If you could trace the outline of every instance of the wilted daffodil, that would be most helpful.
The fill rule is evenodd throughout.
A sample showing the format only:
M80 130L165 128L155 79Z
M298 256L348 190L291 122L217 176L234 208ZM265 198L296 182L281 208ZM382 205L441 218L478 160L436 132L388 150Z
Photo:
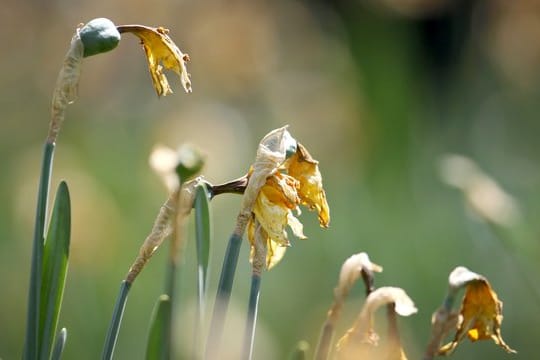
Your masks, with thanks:
M158 96L164 96L173 92L163 71L163 67L172 70L177 73L187 94L192 91L190 78L185 63L189 60L189 56L182 53L168 35L169 30L162 27L157 28L139 25L126 25L117 27L119 32L130 32L140 38L142 44L146 54L150 73L152 78L153 84Z
M460 314L457 326L457 331L452 342L451 342L439 349L439 354L444 355L451 353L463 339L465 335L472 341L491 339L498 345L506 351L510 353L516 353L502 339L500 327L503 319L502 312L502 303L498 298L497 294L493 291L487 279L480 275L470 272L470 274L476 275L467 283L464 297L461 305Z
M288 239L286 227L290 227L294 235L301 239L306 238L303 232L303 226L293 212L300 214L299 204L318 211L320 225L327 228L330 220L328 206L325 193L322 184L322 179L317 163L300 143L296 143L296 150L290 158L277 165L275 171L271 172L259 190L252 209L252 216L248 223L248 238L252 247L251 259L253 259L255 246L255 234L258 223L263 230L261 233L266 239L267 246L266 265L268 269L272 267L279 262L290 243ZM286 135L281 135L284 141L294 141L285 129ZM286 148L282 146L282 150Z
M393 334L394 338L389 340L387 346L379 347L379 337L373 327L373 320L375 311L381 307L389 304L393 304L395 313L404 316L409 316L416 313L417 309L413 302L403 289L394 287L382 287L375 290L368 295L359 315L357 319L353 325L338 342L336 346L336 354L338 359L377 359L406 360L407 358L399 342L397 334Z

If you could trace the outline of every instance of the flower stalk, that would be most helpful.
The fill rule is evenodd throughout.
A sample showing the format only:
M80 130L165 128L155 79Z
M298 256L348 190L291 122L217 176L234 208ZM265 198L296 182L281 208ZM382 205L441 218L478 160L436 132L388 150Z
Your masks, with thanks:
M251 360L253 356L253 351L257 318L260 293L261 279L263 270L266 269L267 249L267 234L263 227L256 221L255 230L255 244L253 248L251 284L250 291L244 338L243 352L242 359Z

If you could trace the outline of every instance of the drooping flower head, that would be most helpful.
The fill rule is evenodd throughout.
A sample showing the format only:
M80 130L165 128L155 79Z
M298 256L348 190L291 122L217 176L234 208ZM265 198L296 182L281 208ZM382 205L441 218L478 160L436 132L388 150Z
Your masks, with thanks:
M358 317L353 325L338 342L336 346L337 359L376 359L383 358L394 360L406 360L407 358L399 342L395 339L384 347L379 347L379 336L375 331L373 325L373 319L375 311L381 307L389 304L393 304L395 313L402 316L409 316L416 313L417 309L412 300L403 289L394 287L382 287L375 290L368 295L364 304Z
M439 349L439 354L444 355L451 353L463 339L465 335L472 341L491 339L499 346L509 353L516 353L503 341L500 329L503 317L502 312L502 303L495 292L494 292L486 278L470 271L462 266L453 271L454 276L467 277L465 294L462 301L459 318L457 324L457 330L455 335L453 341L447 344Z
M295 144L292 156L280 163L276 164L275 169L269 173L259 190L253 205L251 218L248 223L248 236L252 249L251 260L254 256L255 240L259 224L262 230L262 234L267 244L266 265L268 269L274 266L282 258L286 247L290 245L287 233L287 226L291 229L294 235L301 239L305 239L302 224L293 213L300 214L299 204L306 206L311 210L317 210L321 226L328 227L330 219L329 214L329 209L322 183L322 177L318 168L318 162L314 160L304 147L293 139L284 128L280 139L288 144L279 146L282 152L291 148L290 144Z
M120 32L131 32L140 39L147 57L149 70L152 78L153 84L158 96L165 96L173 92L163 71L163 67L172 70L177 73L186 92L188 93L192 92L191 83L189 76L187 72L186 64L190 59L188 55L181 52L180 50L168 35L169 30L162 27L157 28L139 25L125 25L117 27Z

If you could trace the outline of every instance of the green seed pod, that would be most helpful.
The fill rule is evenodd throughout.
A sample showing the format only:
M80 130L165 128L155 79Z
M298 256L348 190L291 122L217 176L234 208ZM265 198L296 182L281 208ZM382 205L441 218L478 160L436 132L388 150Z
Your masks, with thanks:
M121 36L113 22L105 18L97 18L90 21L79 30L79 34L84 47L84 57L86 57L102 53L109 51L115 48L121 39Z

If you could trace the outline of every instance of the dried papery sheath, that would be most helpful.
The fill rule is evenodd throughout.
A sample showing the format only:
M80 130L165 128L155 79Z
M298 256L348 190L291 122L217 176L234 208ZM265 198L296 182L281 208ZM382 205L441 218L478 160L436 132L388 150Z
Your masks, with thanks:
M177 213L179 194L179 189L171 193L168 199L161 207L150 233L145 240L139 251L139 254L130 268L125 280L131 284L142 270L143 268L163 241L172 231L172 223L175 219Z
M251 249L250 261L251 260L253 274L261 276L263 270L267 269L267 238L268 236L265 231L259 223L255 220L253 232L254 230L254 243Z
M83 56L84 51L84 47L79 34L80 28L78 28L72 38L70 47L64 59L63 65L58 76L52 98L52 103L51 118L47 142L50 143L55 143L65 117L65 108L76 100Z
M115 26L110 20L102 18L92 20L85 25L80 24L71 40L70 47L64 59L63 65L59 73L52 99L52 107L51 120L47 142L51 143L55 142L65 117L65 110L68 104L72 103L76 100L83 56L84 57L94 55L114 49L120 40L120 35Z

